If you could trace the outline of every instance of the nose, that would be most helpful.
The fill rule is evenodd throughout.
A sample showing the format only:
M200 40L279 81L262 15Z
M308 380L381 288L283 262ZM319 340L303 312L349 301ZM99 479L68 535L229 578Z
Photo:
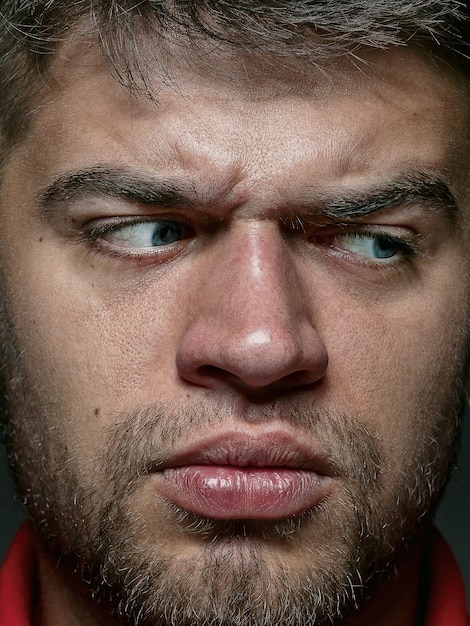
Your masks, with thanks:
M296 262L288 243L275 225L255 222L236 226L216 244L205 260L197 285L193 285L192 315L180 338L176 358L179 375L190 384L213 389L228 385L247 395L268 392L280 393L307 386L320 380L326 372L328 361L326 348L313 325L309 295L296 270Z

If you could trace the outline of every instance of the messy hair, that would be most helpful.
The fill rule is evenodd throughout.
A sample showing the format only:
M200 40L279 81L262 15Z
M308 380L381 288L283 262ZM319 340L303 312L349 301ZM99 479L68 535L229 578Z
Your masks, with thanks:
M455 63L466 65L470 47L470 11L467 1L449 0L0 0L0 131L4 149L18 140L27 127L29 110L54 53L69 34L81 27L85 37L98 44L116 75L131 87L145 72L139 51L139 40L151 31L198 39L220 41L234 47L263 50L275 55L309 55L316 64L330 55L357 55L364 48L386 49L398 45L426 46Z

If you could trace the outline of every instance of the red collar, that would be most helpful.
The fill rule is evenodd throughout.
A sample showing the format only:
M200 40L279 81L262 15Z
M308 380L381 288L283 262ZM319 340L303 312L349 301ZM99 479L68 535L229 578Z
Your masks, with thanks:
M37 549L35 536L31 522L26 522L19 529L7 554L0 573L0 626L31 626L33 613L34 601L37 596Z
M433 531L429 558L430 568L429 589L427 602L425 626L470 626L470 617L467 618L465 592L463 581L456 561L447 543L439 532Z
M37 596L37 550L34 532L31 524L27 522L19 530L10 548L0 573L0 626L32 626L32 617ZM430 563L430 582L426 613L425 626L470 626L470 621L466 613L465 592L463 582L456 562L446 542L438 532L434 532L431 544Z

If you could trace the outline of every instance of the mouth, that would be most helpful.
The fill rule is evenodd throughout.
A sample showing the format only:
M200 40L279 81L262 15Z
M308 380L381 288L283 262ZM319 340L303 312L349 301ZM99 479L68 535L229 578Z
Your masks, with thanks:
M236 432L221 433L200 439L178 451L159 465L151 468L151 472L157 492L178 507L202 517L223 520L281 520L294 517L319 505L331 491L334 480L334 474L326 459L325 455L315 444L307 445L294 436L283 431L271 431L255 434Z

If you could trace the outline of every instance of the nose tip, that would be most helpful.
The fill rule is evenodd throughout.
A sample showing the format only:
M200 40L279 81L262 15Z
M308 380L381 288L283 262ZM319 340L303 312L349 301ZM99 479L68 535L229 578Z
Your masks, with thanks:
M230 328L222 329L210 328L210 333L200 332L196 334L194 326L180 346L177 357L177 366L180 376L188 382L208 389L227 385L248 395L259 395L269 393L279 393L302 388L317 382L325 375L328 365L328 355L325 347L313 329L302 323L293 332L274 333L268 329L258 330L242 335L230 332Z

